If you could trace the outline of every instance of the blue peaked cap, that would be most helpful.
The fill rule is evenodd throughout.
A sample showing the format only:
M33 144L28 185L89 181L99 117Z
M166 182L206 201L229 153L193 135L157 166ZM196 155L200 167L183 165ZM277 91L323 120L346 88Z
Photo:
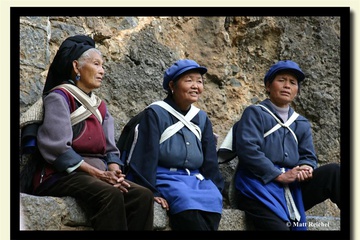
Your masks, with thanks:
M204 67L199 65L198 63L193 60L187 59L183 59L177 61L170 67L165 71L164 75L163 84L163 88L168 91L169 89L169 83L170 81L175 79L183 73L190 70L198 70L201 75L205 74L207 72L207 68Z
M294 73L296 75L298 82L300 82L304 80L305 76L304 74L298 65L298 64L290 60L286 60L282 61L279 61L275 64L271 66L269 70L266 74L264 78L264 83L266 86L266 82L273 79L278 72L285 70L290 71Z

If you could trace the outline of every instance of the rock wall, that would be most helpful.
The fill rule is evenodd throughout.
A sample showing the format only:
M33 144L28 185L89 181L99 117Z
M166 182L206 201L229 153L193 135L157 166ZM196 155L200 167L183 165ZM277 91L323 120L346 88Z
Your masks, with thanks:
M47 196L43 197L33 196L21 192L20 197L22 205L22 224L19 230L47 231L62 230L83 231L92 231L93 229L81 206L81 204L71 197L66 197L60 198ZM219 224L219 231L253 231L252 223L246 219L244 212L237 209L224 209L223 211L221 220ZM307 215L307 226L309 231L340 231L340 217L327 217L311 216ZM153 227L154 231L170 231L169 220L166 211L158 204L154 202L154 220Z
M314 142L320 164L332 162L340 162L340 93L341 88L340 73L340 17L303 16L279 17L234 16L214 17L127 17L20 17L20 114L25 112L41 95L48 68L60 44L66 37L76 34L90 34L95 40L97 46L104 55L106 73L103 86L95 92L107 102L110 111L115 119L116 140L119 136L122 128L129 119L153 101L163 99L166 95L162 87L163 71L179 58L191 58L207 68L205 91L197 105L206 111L212 121L215 133L219 134L219 143L223 140L227 132L235 121L239 119L245 107L258 102L266 97L263 84L263 78L270 65L280 59L291 59L297 62L306 74L306 80L301 86L301 93L293 103L295 110L309 119L313 128ZM309 211L311 215L340 217L340 212L336 206L327 200ZM228 182L236 164L236 160L220 166L224 176ZM226 198L224 207L229 208Z

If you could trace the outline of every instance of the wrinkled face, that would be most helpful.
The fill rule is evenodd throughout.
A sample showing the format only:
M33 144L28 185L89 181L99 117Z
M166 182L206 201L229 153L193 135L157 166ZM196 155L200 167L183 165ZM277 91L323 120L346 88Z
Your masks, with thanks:
M276 106L281 107L287 107L293 100L296 96L298 92L298 82L296 77L293 73L289 72L280 72L282 73L277 74L272 82L267 82L266 87L266 91L269 92L270 98L270 99Z
M101 85L104 74L103 61L101 55L95 51L89 51L89 53L83 58L78 61L76 59L74 62L74 66L75 72L76 74L80 73L80 80L76 81L76 85L85 92L88 93L93 90L100 87Z
M202 75L197 71L188 71L181 75L179 79L178 79L174 85L174 81L170 81L170 88L173 92L173 97L176 104L183 110L187 110L190 106L190 105L198 100L200 96L204 89L204 81Z

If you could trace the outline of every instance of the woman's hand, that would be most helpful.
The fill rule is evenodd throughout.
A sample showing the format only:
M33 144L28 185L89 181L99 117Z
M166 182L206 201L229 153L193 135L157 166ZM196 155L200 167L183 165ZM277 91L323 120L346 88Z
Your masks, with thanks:
M154 200L162 206L162 208L167 210L167 211L169 210L169 206L167 202L164 198L160 197L154 197Z
M118 164L109 164L108 168L110 169L107 171L103 171L98 169L83 161L81 165L79 166L78 171L83 171L89 173L90 175L110 184L117 188L122 192L127 193L130 186L130 184L126 181L125 180L125 174L123 174Z
M122 174L122 171L119 169L111 171L105 171L104 170L103 175L100 179L107 182L117 188L121 191L125 193L128 192L128 187L129 189L130 185L125 179L125 174Z
M110 171L114 171L120 169L120 166L116 163L112 163L108 164L108 170Z
M313 168L310 166L306 165L302 165L298 167L302 170L298 173L297 179L299 182L306 181L312 178L313 176Z
M293 182L297 180L299 182L308 180L312 178L313 167L307 165L303 165L301 166L297 166L289 170L284 173L280 174L275 180L284 184L288 184Z

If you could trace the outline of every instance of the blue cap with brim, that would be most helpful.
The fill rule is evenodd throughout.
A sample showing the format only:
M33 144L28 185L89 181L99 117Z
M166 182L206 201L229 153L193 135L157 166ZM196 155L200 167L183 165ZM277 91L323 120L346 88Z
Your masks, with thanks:
M169 83L170 81L175 79L183 73L184 73L190 70L197 70L202 75L206 73L208 69L202 66L201 66L196 62L192 60L188 59L181 59L183 60L179 60L166 70L164 74L163 85L164 90L169 90Z
M304 74L298 65L298 64L290 60L283 60L285 61L280 61L270 67L269 71L266 74L264 78L264 83L266 86L266 82L274 78L276 74L282 71L286 70L292 72L296 75L298 82L300 82L304 80L305 76Z

